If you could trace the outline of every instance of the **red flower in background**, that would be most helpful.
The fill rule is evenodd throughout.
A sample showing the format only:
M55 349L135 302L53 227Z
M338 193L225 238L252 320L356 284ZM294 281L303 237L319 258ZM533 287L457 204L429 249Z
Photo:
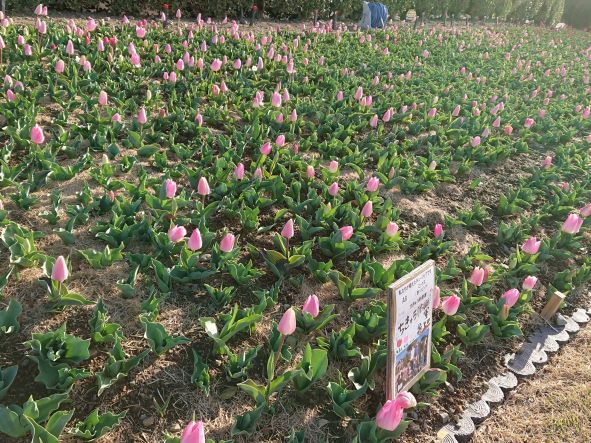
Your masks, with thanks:
M258 8L259 7L255 4L253 4L252 9L254 12L257 12Z
M169 4L168 3L164 3L163 5L163 9L166 10L170 9L169 8Z

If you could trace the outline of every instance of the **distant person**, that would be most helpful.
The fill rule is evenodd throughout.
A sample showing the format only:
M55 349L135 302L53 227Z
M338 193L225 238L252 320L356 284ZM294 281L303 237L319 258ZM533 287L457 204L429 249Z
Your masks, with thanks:
M363 1L363 10L362 17L358 25L363 29L378 28L385 28L389 17L388 9L384 4L375 2L369 2Z

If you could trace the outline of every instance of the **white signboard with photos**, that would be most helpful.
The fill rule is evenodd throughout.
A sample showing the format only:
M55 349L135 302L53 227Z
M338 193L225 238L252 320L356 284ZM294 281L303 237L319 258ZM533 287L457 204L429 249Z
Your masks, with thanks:
M429 260L391 285L388 292L388 353L387 376L387 399L392 399L400 392L408 390L430 368L431 346L432 312L432 303L435 286L435 264L433 260Z

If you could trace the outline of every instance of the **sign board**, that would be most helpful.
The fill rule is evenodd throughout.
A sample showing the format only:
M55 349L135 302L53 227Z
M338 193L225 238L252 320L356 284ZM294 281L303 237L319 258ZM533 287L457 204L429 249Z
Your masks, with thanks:
M386 389L387 399L394 399L399 392L406 391L430 368L431 350L432 303L435 286L435 264L434 260L429 260L392 284L388 291L388 339L387 384Z

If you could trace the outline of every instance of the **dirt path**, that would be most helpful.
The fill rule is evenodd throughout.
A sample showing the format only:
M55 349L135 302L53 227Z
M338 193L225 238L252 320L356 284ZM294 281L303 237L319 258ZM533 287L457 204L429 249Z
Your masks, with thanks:
M547 443L545 442L580 443L591 441L591 326L588 325L581 330L574 340L570 343L531 379L520 384L505 403L496 409L492 415L479 427L472 441L476 443L503 442L517 443L526 442Z

